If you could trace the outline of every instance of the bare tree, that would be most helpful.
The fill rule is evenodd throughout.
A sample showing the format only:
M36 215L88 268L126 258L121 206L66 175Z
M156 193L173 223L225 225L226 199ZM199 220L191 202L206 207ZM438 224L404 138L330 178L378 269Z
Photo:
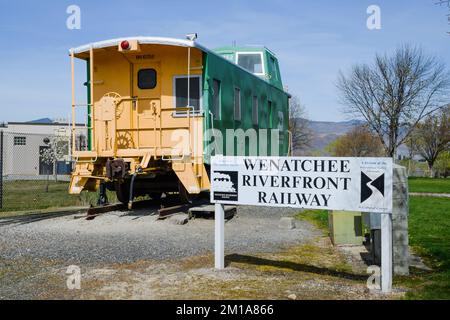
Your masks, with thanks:
M406 138L404 143L406 146L408 150L408 163L407 170L408 176L410 175L412 166L411 164L414 160L413 161L414 156L418 154L417 141L417 135L415 134L415 130L414 128L410 135Z
M450 176L450 150L441 153L436 160L436 161L433 167L436 173L437 174L441 177L442 177L446 178Z
M299 98L294 96L290 99L289 112L289 129L291 133L291 140L293 153L297 153L301 150L306 148L310 146L311 140L312 132L309 126L309 123L306 117L306 112L304 107L300 102Z
M447 7L447 16L446 14L449 25L450 23L450 0L437 0L435 4L441 6L443 6ZM450 35L450 32L448 32L449 33Z
M450 83L450 76L443 63L433 56L426 56L420 48L407 46L399 47L392 56L382 55L376 55L375 61L373 65L364 64L360 65L355 65L347 76L340 72L337 85L341 95L341 103L345 105L345 111L352 115L365 120L371 130L379 136L383 144L387 156L394 157L398 146L404 142L418 122L441 107L444 103L448 102Z
M383 154L383 146L378 136L374 135L364 124L360 126L357 126L344 135L338 138L332 142L326 147L326 151L335 156L363 157L380 156Z
M408 149L408 159L412 160L417 153L418 153L417 144L417 137L414 133L414 129L409 136L405 139L404 143Z
M430 176L434 177L434 165L437 159L442 152L450 150L450 105L438 113L426 117L423 122L419 123L413 134L416 138L418 152L426 161L430 170Z
M53 167L52 169L55 181L56 182L58 181L57 174L57 162L63 158L68 155L68 138L63 136L52 136L48 141L48 147L41 150L40 155L42 162ZM46 191L47 193L49 190L49 180L50 172L47 172L47 176Z

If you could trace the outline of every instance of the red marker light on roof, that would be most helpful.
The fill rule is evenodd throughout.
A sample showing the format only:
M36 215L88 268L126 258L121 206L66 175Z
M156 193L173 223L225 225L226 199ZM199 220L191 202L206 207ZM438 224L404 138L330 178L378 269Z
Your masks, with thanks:
M121 45L122 50L126 50L130 49L130 44L127 40L123 40L125 41L122 41L120 45Z

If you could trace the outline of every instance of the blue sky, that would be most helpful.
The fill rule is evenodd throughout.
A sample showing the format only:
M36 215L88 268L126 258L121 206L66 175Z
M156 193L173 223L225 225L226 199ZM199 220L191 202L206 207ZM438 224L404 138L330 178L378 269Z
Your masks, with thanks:
M328 1L269 0L185 1L132 1L83 1L79 0L63 1L1 1L0 8L0 121L24 121L45 117L67 117L70 112L70 67L67 53L69 48L95 41L124 36L163 36L183 38L186 33L199 32L198 42L210 48L228 45L235 41L238 45L255 44L268 46L279 58L284 84L292 94L297 95L305 106L309 117L314 120L335 121L348 119L342 114L335 83L339 70L347 70L352 64L371 61L376 53L390 52L403 43L420 44L426 52L439 56L450 68L450 36L445 32L450 31L446 16L450 8L434 5L437 0L395 1L378 0ZM73 3L81 8L81 30L67 30L66 25L66 8ZM373 4L380 6L382 30L371 30L366 28L367 7ZM82 75L81 62L76 74Z

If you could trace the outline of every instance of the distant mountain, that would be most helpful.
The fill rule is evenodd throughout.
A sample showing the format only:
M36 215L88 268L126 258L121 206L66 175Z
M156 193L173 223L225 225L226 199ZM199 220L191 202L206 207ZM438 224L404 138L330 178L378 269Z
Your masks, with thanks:
M33 123L46 124L50 124L54 122L52 119L48 118L40 118L42 119L31 120L33 121L28 121L28 123Z
M364 124L364 121L358 120L352 120L348 121L336 122L314 121L308 120L309 126L312 132L312 136L311 147L307 150L299 151L300 155L306 155L319 152L323 152L325 147L334 140L350 131L353 127ZM398 147L397 152L397 156L400 160L409 156L409 152L407 146L403 144ZM417 156L417 160L422 158Z
M319 121L313 121L309 121L309 126L313 134L310 150L308 151L318 151L322 150L330 143L339 137L345 134L349 131L354 127L362 124L365 122L358 120L354 120L337 122Z
M355 120L345 121L339 122L317 121L311 121L310 119L309 123L310 127L315 133L320 134L332 134L341 135L346 133L354 127L360 125L364 123L363 121Z

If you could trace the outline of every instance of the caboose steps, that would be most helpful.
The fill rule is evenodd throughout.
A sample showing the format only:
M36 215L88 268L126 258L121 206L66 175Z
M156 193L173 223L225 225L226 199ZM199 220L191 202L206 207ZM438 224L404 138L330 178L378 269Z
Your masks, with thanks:
M94 158L94 159L98 157L98 156L97 152L93 151L73 151L72 156L76 159L90 159Z

